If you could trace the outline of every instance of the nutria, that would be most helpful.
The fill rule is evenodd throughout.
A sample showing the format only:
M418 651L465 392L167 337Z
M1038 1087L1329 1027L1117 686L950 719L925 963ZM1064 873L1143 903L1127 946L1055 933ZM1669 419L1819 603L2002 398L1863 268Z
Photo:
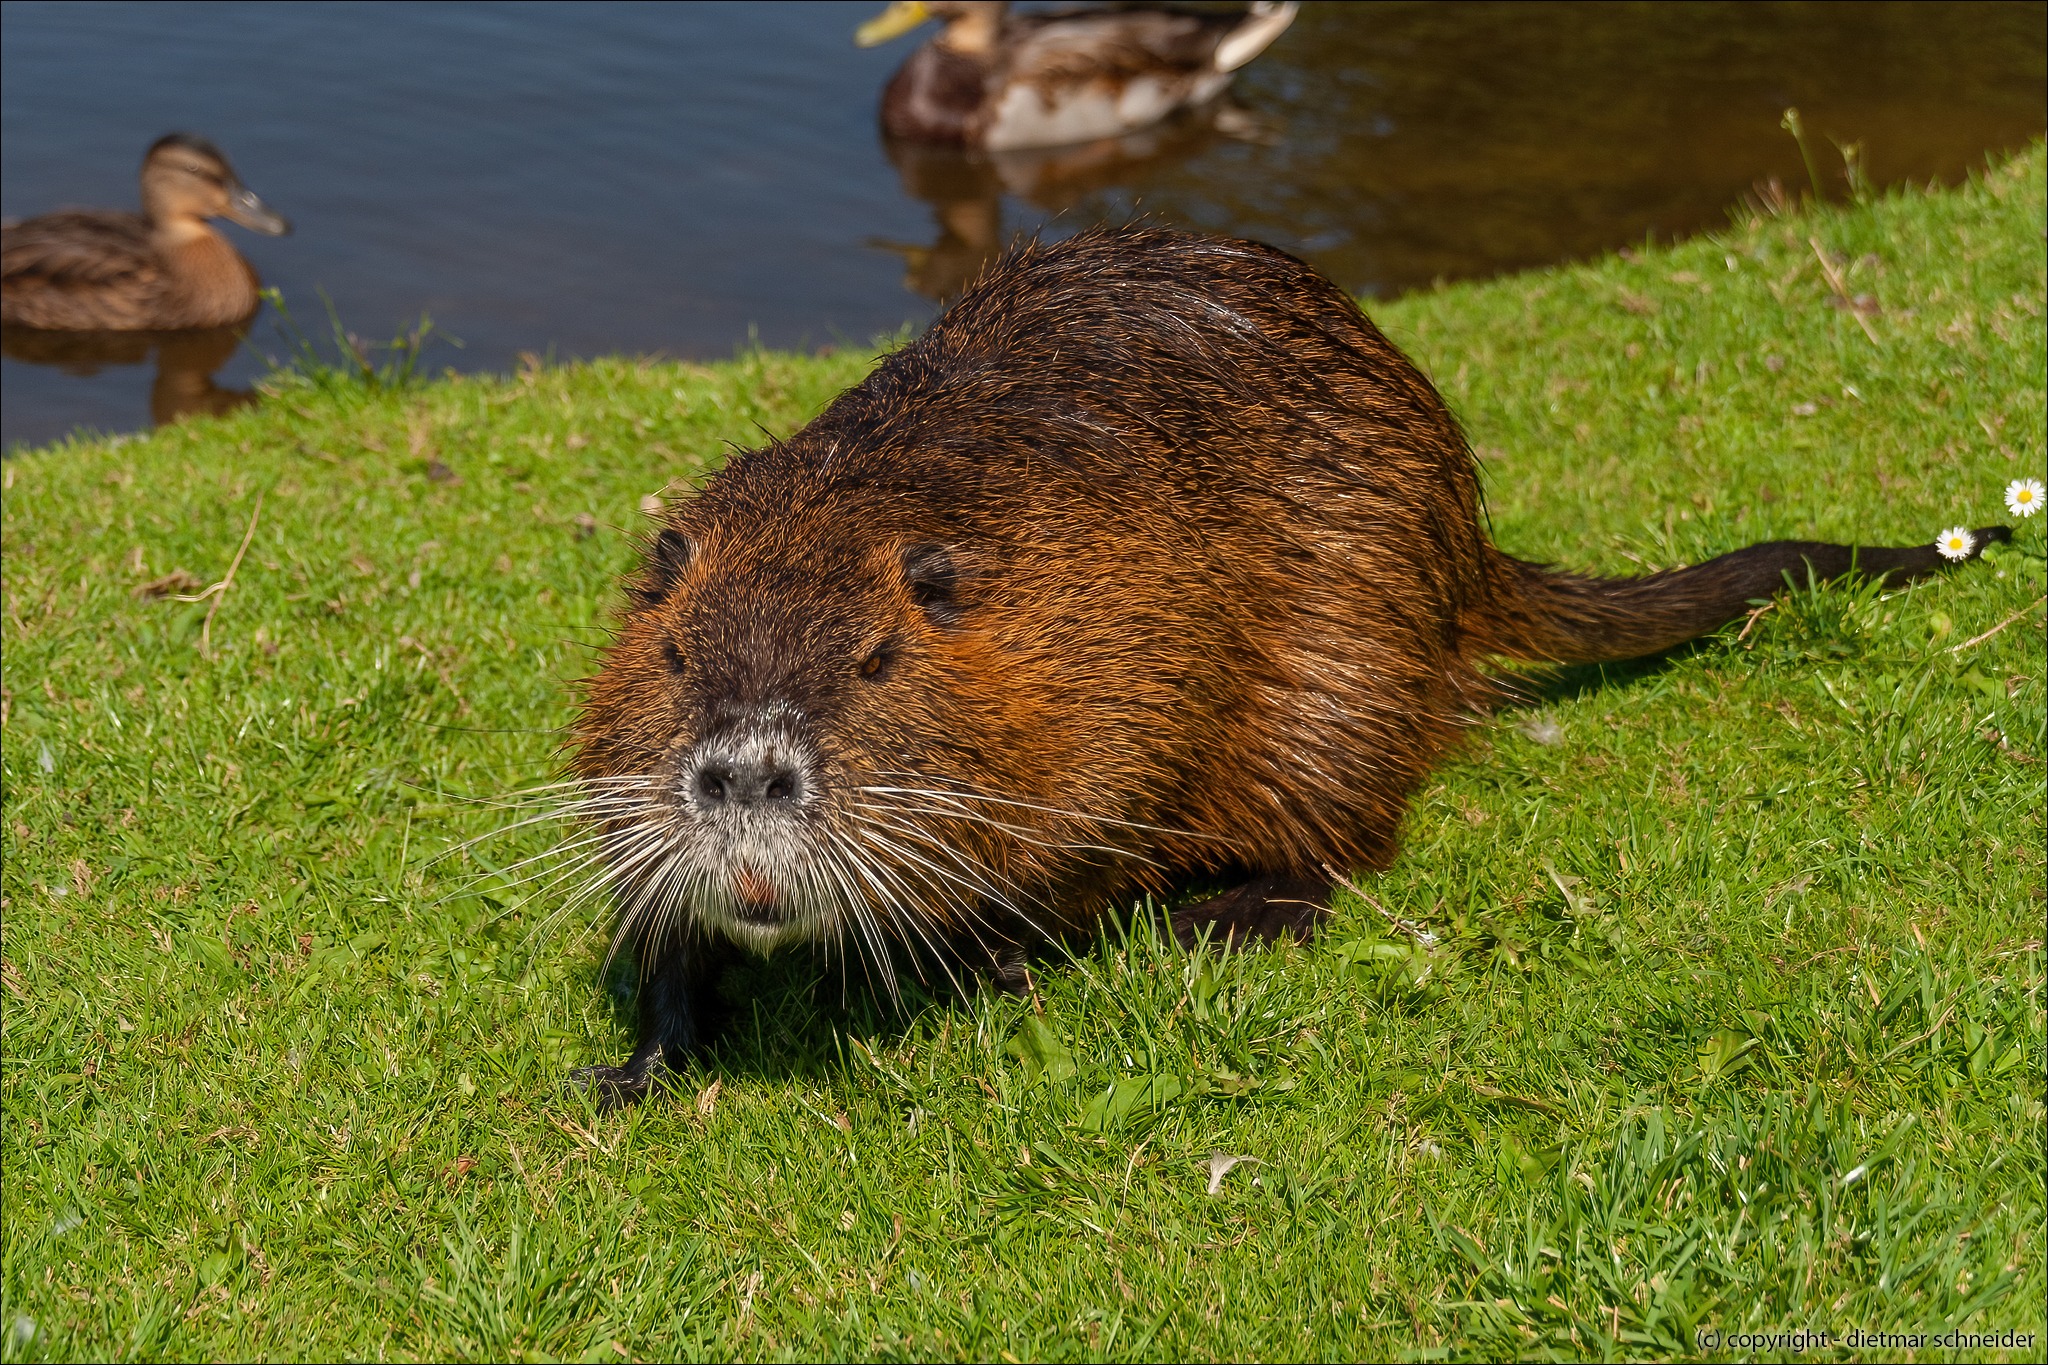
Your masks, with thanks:
M1388 867L1409 795L1504 685L1482 670L1489 659L1599 662L1654 654L1721 627L1794 578L1911 578L1942 567L1934 547L1874 549L1780 540L1634 580L1579 577L1512 558L1487 539L1473 454L1435 388L1338 289L1293 257L1259 244L1124 227L1021 250L971 287L943 317L794 436L736 456L697 495L664 513L574 729L574 760L640 974L640 1043L628 1063L581 1073L611 1100L634 1098L708 1040L709 981L735 949L820 941L887 980L892 953L1017 979L1022 947L1083 928L1138 895L1225 888L1171 913L1176 935L1225 942L1314 932L1339 873Z

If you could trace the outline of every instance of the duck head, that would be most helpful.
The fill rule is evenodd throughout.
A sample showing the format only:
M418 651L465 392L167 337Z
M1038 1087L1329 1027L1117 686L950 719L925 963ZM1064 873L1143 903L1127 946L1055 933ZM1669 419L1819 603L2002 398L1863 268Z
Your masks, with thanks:
M206 219L221 217L253 231L272 236L289 235L292 226L243 184L222 152L209 140L187 133L171 133L155 142L146 154L141 171L141 196L145 214L158 229L187 225L197 226Z
M1008 4L1000 0L895 0L879 15L862 25L856 32L856 44L863 47L876 46L913 30L928 19L940 19L946 24L936 42L963 55L987 58L995 52Z

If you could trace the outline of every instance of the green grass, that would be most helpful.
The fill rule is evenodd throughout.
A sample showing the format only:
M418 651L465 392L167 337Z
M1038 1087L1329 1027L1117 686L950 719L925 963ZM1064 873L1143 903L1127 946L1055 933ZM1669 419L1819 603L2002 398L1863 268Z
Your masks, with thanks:
M535 934L550 902L523 904L493 872L549 845L540 827L485 843L477 860L432 855L511 819L491 798L551 777L571 679L588 667L645 497L814 412L869 362L844 353L692 366L617 361L393 391L303 386L232 418L28 453L5 464L4 1279L0 1345L7 1357L1300 1357L1694 1356L1694 1330L2009 1330L2043 1332L2043 538L1913 591L1809 593L1660 664L1565 674L1537 708L1494 718L1414 805L1402 858L1311 947L1190 961L1137 924L1042 978L1042 1001L926 1001L906 1022L819 988L801 959L759 967L737 1031L676 1098L605 1116L560 1087L569 1067L622 1056L631 1032L592 933ZM1439 380L1485 455L1497 538L1512 552L1622 573L1782 535L1920 543L1948 524L2001 522L2005 481L2043 472L2044 157L2039 147L1961 189L1734 227L1710 241L1397 301L1376 314ZM175 570L220 579L254 518L253 542L218 610L134 593ZM1875 343L1831 295L1809 237L1876 303ZM1214 1153L1251 1157L1209 1192Z

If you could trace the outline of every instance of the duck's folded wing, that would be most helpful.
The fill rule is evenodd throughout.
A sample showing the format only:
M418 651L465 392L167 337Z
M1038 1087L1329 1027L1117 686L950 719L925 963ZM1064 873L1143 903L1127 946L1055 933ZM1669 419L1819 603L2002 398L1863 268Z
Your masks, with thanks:
M0 276L10 282L38 281L61 288L101 287L118 282L146 283L155 281L161 267L150 244L148 223L137 215L83 210L53 213L0 228Z
M1203 101L1221 92L1232 77L1214 64L1219 45L1237 27L1237 17L1139 9L1054 17L1028 27L1020 25L1007 50L985 124L982 143L992 151L1054 146L1118 136L1161 120L1178 108Z
M1233 71L1263 51L1294 20L1297 4L1255 5L1250 13L1222 14L1139 8L1067 15L1023 16L1013 22L1015 36L1010 48L1009 75L1055 85L1106 78L1128 80L1141 77L1186 77Z
M1006 54L1007 77L1050 87L1107 79L1126 80L1169 73L1183 76L1207 69L1223 30L1206 16L1153 10L1136 10L1053 17L1022 30Z

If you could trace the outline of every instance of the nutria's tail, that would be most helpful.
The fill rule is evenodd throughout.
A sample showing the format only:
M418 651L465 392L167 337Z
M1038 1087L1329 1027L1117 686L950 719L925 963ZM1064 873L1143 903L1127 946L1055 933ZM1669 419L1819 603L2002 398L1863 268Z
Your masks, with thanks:
M1853 547L1820 542L1772 541L1749 546L1698 565L1632 579L1600 579L1555 572L1504 556L1511 600L1496 618L1494 649L1513 658L1568 663L1615 661L1653 654L1714 631L1786 587L1853 576L1896 584L1923 577L1962 561L1946 559L1932 544L1909 547ZM1994 526L1972 531L1971 560L1992 542L2011 540L2010 527Z

